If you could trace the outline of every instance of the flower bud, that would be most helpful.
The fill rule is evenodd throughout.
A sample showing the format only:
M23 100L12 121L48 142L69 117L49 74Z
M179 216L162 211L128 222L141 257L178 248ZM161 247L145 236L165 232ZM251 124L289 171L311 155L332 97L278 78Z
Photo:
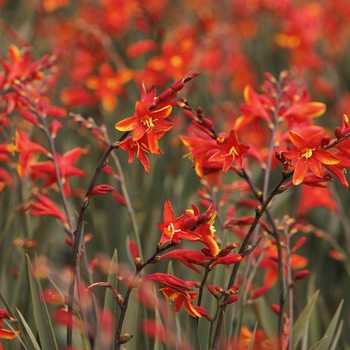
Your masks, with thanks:
M306 277L310 274L310 271L308 270L302 270L298 272L297 271L296 275L295 275L293 280L296 281L302 279Z
M321 146L325 146L329 144L330 140L330 139L329 135L325 135L321 140Z
M276 304L271 304L270 307L272 310L273 311L278 315L279 315L280 311L280 306Z
M342 131L340 127L338 126L336 127L334 132L337 139L341 139L343 135L342 136Z
M182 81L184 80L179 80L175 82L171 85L171 87L170 88L176 92L180 91L185 85L186 84Z
M238 300L238 296L234 295L232 296L231 296L228 298L220 305L221 307L232 303Z

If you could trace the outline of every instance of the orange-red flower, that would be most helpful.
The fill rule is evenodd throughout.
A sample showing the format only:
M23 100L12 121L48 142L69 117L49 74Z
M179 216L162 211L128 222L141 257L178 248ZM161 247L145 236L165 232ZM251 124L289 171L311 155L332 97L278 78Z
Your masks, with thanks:
M293 184L298 185L302 183L307 172L310 170L318 177L323 178L324 174L323 166L328 165L334 165L340 163L340 158L339 158L328 151L321 149L321 143L322 137L320 133L304 132L307 134L306 138L294 131L289 131L289 139L295 147L295 149L285 152L284 151L284 156L292 161L294 164Z
M192 287L197 285L197 282L188 281L186 282L177 277L170 275L162 273L154 273L143 278L143 281L149 280L153 280L157 281L165 287L160 289L166 298L174 301L174 306L175 312L180 311L182 305L184 305L185 309L192 316L202 318L202 313L198 311L196 307L192 304L192 300L196 298L198 294L197 292L192 292Z
M64 186L65 195L69 196L71 195L71 191L69 183L69 177L74 176L81 176L85 173L82 170L72 166L73 162L74 164L83 153L85 151L81 148L75 148L62 155L56 153L56 157L58 165L61 180ZM57 182L56 171L54 164L52 160L48 161L40 162L30 165L33 179L39 178L43 178L43 174L46 179L44 186L49 186Z
M162 108L156 108L150 111L148 107L141 101L137 101L135 107L135 112L133 116L125 119L115 124L116 129L123 131L132 131L132 139L136 141L140 140L146 134L149 147L151 153L156 153L158 150L158 143L159 135L157 135L157 131L161 131L164 132L169 130L172 128L173 124L165 120L170 114L172 110L172 106L170 105L163 106Z
M61 221L63 225L67 226L68 221L61 211L50 199L45 196L41 194L33 194L32 196L36 201L31 202L28 208L29 209L29 213L33 215L44 216L49 215L47 216L52 216L57 218Z
M229 169L233 162L236 162L239 167L242 168L242 160L243 162L242 156L250 147L240 144L239 144L237 136L234 130L231 130L229 135L222 133L218 135L217 139L219 150L210 157L208 161L217 161L223 163L222 167L222 171L225 172Z
M158 224L159 229L161 230L162 234L160 241L161 245L169 242L173 242L179 244L181 239L197 240L198 237L192 232L184 227L183 223L184 221L184 214L177 218L176 219L171 205L169 199L164 203L163 218L163 223Z
M277 246L271 245L265 252L266 256L260 261L259 267L266 269L266 272L264 276L264 285L271 287L277 282L279 275ZM291 269L295 270L304 268L308 263L308 259L298 254L292 253L290 257L290 261L289 261ZM287 271L285 267L284 272L287 275Z
M17 335L21 332L17 331L14 332L14 331L2 328L3 323L3 319L5 318L9 320L11 320L10 316L7 313L4 309L0 309L0 339L13 339L17 337ZM1 342L0 345L1 347Z
M100 71L98 76L93 76L89 78L86 82L86 86L91 89L95 90L95 94L97 98L101 99L104 109L108 111L112 111L117 107L117 102L116 95L120 95L125 92L124 88L124 84L131 80L133 73L130 69L125 69L118 72L113 72L112 68L109 64L105 63L100 67Z

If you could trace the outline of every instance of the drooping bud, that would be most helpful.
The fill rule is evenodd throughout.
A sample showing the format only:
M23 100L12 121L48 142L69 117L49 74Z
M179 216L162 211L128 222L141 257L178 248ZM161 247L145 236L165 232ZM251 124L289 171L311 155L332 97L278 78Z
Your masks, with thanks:
M272 310L273 311L278 315L279 315L280 311L280 306L276 304L271 304L270 307Z
M295 276L294 277L293 281L297 281L298 280L303 279L309 275L310 273L310 271L308 270L302 270L298 272L297 272Z
M324 135L322 139L321 140L321 146L323 147L329 144L330 140L330 136L328 135Z
M336 127L334 132L336 137L338 140L342 138L343 135L342 132L341 128L338 126Z
M250 300L254 300L264 295L269 290L269 286L265 285L266 286L263 286L254 291L250 299Z
M238 296L234 295L229 297L220 305L221 307L232 303L238 300Z
M293 248L291 249L294 251L295 251L301 247L306 242L307 238L304 236L303 236L299 238L296 242Z

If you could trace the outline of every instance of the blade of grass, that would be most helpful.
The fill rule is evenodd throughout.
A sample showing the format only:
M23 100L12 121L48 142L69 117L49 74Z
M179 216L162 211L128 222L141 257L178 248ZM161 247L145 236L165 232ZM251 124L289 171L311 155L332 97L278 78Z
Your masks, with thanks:
M16 309L17 313L18 313L23 324L28 334L33 345L35 350L41 350L41 349L30 327L26 321L24 317L18 309Z
M329 350L336 332L337 326L339 319L340 314L344 300L342 300L339 305L327 329L323 337L324 341L323 340L317 348L319 350Z
M194 350L199 350L201 349L199 337L198 326L196 318L192 317L193 316L188 315L188 319L185 334L185 338L188 344L191 345L191 349Z
M257 323L256 321L255 325L252 335L250 339L249 345L247 350L253 350L255 338L255 336L257 328Z
M50 318L48 312L46 304L42 297L42 292L41 287L39 281L35 276L33 272L33 268L28 255L26 255L27 257L28 270L30 289L33 306L34 317L40 340L41 345L43 349L58 350L56 339L54 334Z
M332 347L331 345L330 350L336 350L343 327L344 322L345 321L341 320L337 331L334 337L334 339L332 343Z
M297 346L304 333L308 328L307 325L316 303L319 294L319 290L317 290L312 296L307 304L299 316L295 323L293 327L293 331L292 348L294 350Z

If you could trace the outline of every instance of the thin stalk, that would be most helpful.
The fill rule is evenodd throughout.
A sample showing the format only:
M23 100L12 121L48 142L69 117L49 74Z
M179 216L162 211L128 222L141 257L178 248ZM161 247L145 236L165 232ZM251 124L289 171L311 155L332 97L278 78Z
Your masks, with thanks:
M256 214L253 222L242 244L238 253L243 255L246 254L246 250L247 248L253 233L261 217L265 211L267 207L276 194L279 193L279 189L286 179L293 175L293 171L283 175L281 179L277 183L268 196L261 207L257 211L256 209ZM219 342L223 324L223 319L225 311L227 306L223 304L222 311L218 319L214 339L212 345L213 350L218 348L218 344ZM228 289L233 285L237 275L238 270L240 266L240 262L234 265L229 282L227 288Z
M68 299L68 315L69 321L72 321L73 302L74 298L75 279L77 268L79 263L81 246L82 242L82 229L84 222L85 213L87 208L89 204L89 200L84 200L82 203L74 236L72 253L71 266L71 278L69 286ZM114 143L109 145L100 159L95 169L95 171L91 181L85 195L86 199L94 187L98 177L102 169L105 164L106 160L109 155L114 149L118 148L120 142L128 136L129 132L127 132L122 135L118 141ZM70 326L73 322L68 322L67 331L67 345L68 347L72 345L72 327Z

